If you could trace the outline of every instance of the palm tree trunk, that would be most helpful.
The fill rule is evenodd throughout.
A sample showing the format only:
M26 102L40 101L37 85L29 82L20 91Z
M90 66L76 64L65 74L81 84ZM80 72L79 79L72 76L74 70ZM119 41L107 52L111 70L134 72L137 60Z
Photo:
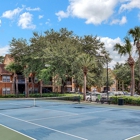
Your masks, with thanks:
M124 91L124 81L122 81L122 91Z
M25 91L26 97L29 97L28 84L27 78L25 76Z
M116 91L118 91L118 80L116 80Z
M34 92L34 76L31 76L31 78L32 90L31 90L33 94Z
M16 94L15 91L15 74L14 72L13 78L12 89L12 93L15 94Z
M42 98L42 80L40 80L40 94Z
M86 73L84 73L84 92L83 99L85 102L86 98Z
M134 65L131 65L131 96L133 96L135 91L135 84L134 71Z
M121 88L121 81L119 81L119 91L123 90Z
M16 75L16 94L18 97L18 75Z
M55 77L53 77L52 80L52 91L55 92L56 92L55 79Z
M138 88L138 92L140 92L140 50L139 53L139 57L138 61L139 65L138 63L139 67L139 81Z

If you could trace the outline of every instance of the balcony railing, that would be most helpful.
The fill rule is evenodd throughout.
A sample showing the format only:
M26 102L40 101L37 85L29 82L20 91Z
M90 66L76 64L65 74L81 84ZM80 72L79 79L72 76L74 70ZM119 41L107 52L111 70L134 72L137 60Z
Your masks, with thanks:
M25 83L25 79L18 79L18 84L24 84Z
M66 85L72 85L72 81L66 81Z

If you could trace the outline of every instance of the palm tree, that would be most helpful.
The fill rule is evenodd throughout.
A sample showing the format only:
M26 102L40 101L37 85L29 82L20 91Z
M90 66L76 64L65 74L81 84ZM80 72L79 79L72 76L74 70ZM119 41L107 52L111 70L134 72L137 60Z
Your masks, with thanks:
M84 89L83 100L86 100L86 93L87 79L87 75L91 75L91 73L95 67L96 66L95 63L95 59L89 55L87 54L82 54L76 58L76 65L80 68L79 72L81 69L84 75L84 81L83 86L84 84Z
M138 61L139 59L139 84L138 89L140 93L140 27L136 26L136 27L133 28L135 29L130 29L128 32L128 34L132 36L134 40L134 45L136 45L137 50L139 57Z
M17 77L16 73L19 69L20 70L21 67L17 64L13 62L12 62L6 66L5 69L13 73L14 75L13 74L13 78L12 82L13 80L12 87L12 92L17 95L18 93L18 88L17 81ZM16 90L15 87L15 82L16 84Z
M128 54L129 56L127 61L130 67L131 71L131 96L133 96L135 88L134 73L134 68L135 62L133 58L132 57L132 53L131 55L132 50L132 46L130 42L130 39L127 37L125 37L124 40L125 44L124 45L120 45L118 42L114 47L114 50L119 52L117 53L121 55L120 56L124 55L124 56Z
M130 29L128 32L128 34L132 36L134 40L134 46L135 44L139 53L140 56L140 27L136 26L134 29Z

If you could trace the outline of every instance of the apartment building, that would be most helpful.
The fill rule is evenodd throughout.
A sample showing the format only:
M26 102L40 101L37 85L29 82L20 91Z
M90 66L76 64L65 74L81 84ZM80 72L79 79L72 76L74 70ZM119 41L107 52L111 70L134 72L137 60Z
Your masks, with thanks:
M5 70L5 66L14 60L8 55L9 54L5 55L5 56L3 64L0 64L0 95L4 95L11 94L20 93L24 94L26 90L25 89L27 84L27 87L29 94L32 93L39 93L56 92L61 92L61 86L59 86L55 85L55 78L51 78L50 81L49 80L47 84L45 84L41 81L38 81L34 75L32 74L31 73L27 79L21 74L23 73L16 73L15 77L14 78L14 73L10 72ZM76 84L73 78L70 78L68 77L65 83L64 92L76 91L75 90L76 88ZM109 88L110 91L116 91L116 83L115 76L112 72L112 76L114 80L114 84L111 86ZM100 88L100 89L96 87L91 87L90 91L102 91L106 89L106 86L104 86ZM79 91L83 92L83 87L79 88ZM109 69L109 72L111 72L111 69Z
M0 64L0 95L10 94L11 92L12 86L12 82L13 74L12 73L7 71L4 69L5 65L6 64Z
M61 92L61 87L59 86L55 86L54 81L54 79L52 78L48 81L47 85L42 82L43 81L38 81L36 77L35 78L33 74L30 74L28 78L26 80L25 77L21 74L23 73L16 73L15 78L14 75L14 73L10 72L5 69L5 66L9 64L10 62L15 61L10 57L11 56L7 54L5 56L3 64L0 64L0 95L14 94L17 93L25 93L25 84L27 84L28 92L31 93L38 93L55 92ZM64 88L65 92L67 92L72 91L74 88L74 84L72 80L72 78L68 78L66 82L65 89ZM14 77L15 79L13 79ZM14 90L15 88L15 92Z

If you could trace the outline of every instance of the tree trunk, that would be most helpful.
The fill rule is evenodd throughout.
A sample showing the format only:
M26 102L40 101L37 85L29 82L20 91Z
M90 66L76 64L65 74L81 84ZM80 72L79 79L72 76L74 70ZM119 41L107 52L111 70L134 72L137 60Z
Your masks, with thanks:
M14 72L13 78L12 89L12 93L16 95L15 88L15 74Z
M131 96L133 96L135 91L135 85L134 72L134 65L132 65L131 68Z
M140 50L139 53L139 57L138 61L139 65L138 63L139 67L139 79L138 90L139 94L140 92Z
M25 78L25 93L26 97L29 97L28 85L28 81L26 77Z
M138 91L140 94L140 42L138 40L136 44L136 45L139 55L138 61L139 69L139 78Z
M86 98L86 73L84 73L84 92L83 99L85 102Z
M40 80L40 94L42 98L42 80Z
M124 91L124 81L122 81L122 91Z
M130 56L128 59L128 63L130 67L131 71L131 85L130 89L131 93L131 96L133 96L135 91L135 84L134 71L134 67L135 63L134 59Z
M62 81L61 92L62 93L66 92L65 91L65 87L66 83L63 79Z
M31 76L31 78L32 90L31 90L33 94L34 92L34 76Z
M16 94L18 97L18 75L16 75Z
M53 88L53 92L58 92L58 88L56 84L56 78L57 77L53 76L52 83Z
M121 91L121 81L119 79L119 91Z
M118 91L118 80L116 80L116 91Z

